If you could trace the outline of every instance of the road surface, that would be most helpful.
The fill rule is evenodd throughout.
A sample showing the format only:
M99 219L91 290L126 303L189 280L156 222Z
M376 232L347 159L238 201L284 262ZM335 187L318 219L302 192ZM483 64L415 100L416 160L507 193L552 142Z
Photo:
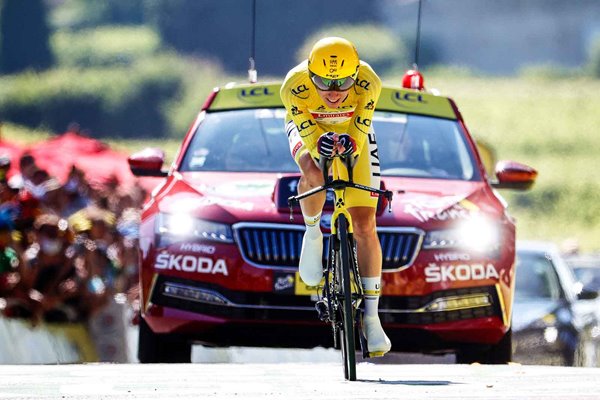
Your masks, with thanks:
M233 363L154 365L125 364L47 365L0 365L0 399L234 399L253 400L277 399L294 400L323 399L412 399L600 399L600 369L585 368L524 366L518 365L488 366L484 365L420 364L380 364L360 363L357 370L359 379L356 383L343 381L341 363L286 362L282 363Z

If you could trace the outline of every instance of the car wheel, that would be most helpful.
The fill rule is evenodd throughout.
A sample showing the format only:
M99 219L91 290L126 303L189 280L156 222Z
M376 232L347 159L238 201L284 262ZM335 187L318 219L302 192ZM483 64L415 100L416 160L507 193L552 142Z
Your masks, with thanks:
M459 349L456 354L456 363L463 364L479 363L484 364L506 364L512 360L512 330L510 329L504 336L498 344L490 346L470 346Z
M581 338L575 351L574 357L573 366L580 367L598 367L598 349L596 343L592 339L586 338Z
M157 334L153 332L144 319L140 317L139 330L138 355L140 363L191 363L191 344L184 338L178 335Z

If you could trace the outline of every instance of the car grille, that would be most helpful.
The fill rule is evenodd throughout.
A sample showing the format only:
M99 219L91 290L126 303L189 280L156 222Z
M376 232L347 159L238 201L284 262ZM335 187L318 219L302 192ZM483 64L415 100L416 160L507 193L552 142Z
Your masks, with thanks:
M304 226L295 225L262 224L241 223L234 225L234 229L238 245L245 260L257 266L271 267L294 268L298 267L304 232ZM410 228L400 228L380 227L377 232L382 246L383 270L396 270L410 266L416 257L420 249L424 233L418 229ZM324 261L329 238L326 234L324 240Z

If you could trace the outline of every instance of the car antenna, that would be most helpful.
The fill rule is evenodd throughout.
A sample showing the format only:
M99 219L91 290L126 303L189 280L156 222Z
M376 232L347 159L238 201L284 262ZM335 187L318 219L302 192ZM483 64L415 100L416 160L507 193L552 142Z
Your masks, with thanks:
M257 72L255 66L255 61L254 56L255 58L256 26L256 0L253 0L252 13L252 24L251 43L248 75L250 83L257 83Z
M419 57L420 47L421 26L422 12L422 0L418 0L418 11L417 28L416 37L415 48L415 52L414 65L413 63L414 70L418 70Z
M422 6L423 0L418 0L418 9L417 28L415 44L415 52L414 61L412 69L407 70L405 74L402 79L402 87L410 89L415 89L420 91L424 91L424 80L422 75L418 69L421 35Z

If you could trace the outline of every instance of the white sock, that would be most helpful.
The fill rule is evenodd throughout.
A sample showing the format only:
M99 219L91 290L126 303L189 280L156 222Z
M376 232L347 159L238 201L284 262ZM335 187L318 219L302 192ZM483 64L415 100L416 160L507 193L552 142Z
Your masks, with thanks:
M381 284L381 277L361 277L361 281L364 293L365 315L366 317L373 316L378 316L378 307L380 294Z
M309 238L315 239L323 235L321 231L319 222L320 222L321 213L319 213L315 216L304 216L303 215L307 233Z

